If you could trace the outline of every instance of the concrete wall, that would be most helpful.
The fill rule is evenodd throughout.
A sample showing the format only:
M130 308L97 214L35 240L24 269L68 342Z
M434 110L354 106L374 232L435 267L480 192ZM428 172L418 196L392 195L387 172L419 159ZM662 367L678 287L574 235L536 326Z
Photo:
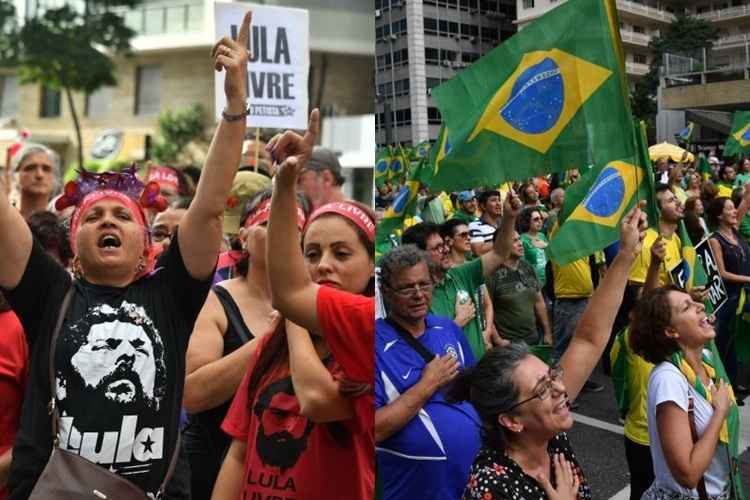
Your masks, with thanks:
M750 95L750 80L736 80L732 81L712 83L704 85L695 85L667 88L663 90L663 109L680 109L700 107L708 107L724 105L733 105L741 103L747 103Z

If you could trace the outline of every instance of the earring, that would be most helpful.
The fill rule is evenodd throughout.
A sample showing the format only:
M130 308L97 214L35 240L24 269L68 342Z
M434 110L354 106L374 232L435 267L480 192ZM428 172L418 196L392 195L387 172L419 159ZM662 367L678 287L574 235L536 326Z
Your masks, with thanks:
M78 257L74 256L72 260L71 267L72 272L73 276L76 280L80 280L83 278L82 271L80 267L80 263Z
M143 272L145 268L145 260L142 256L139 260L138 266L136 268L136 274L139 274Z

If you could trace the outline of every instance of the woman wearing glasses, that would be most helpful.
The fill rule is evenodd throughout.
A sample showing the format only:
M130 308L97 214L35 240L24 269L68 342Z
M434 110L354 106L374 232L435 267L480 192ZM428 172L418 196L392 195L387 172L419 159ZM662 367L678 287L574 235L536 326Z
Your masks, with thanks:
M527 262L534 268L540 283L544 287L546 280L545 270L547 262L545 250L548 245L548 241L545 235L541 231L543 226L544 220L541 210L534 208L525 208L518 220L518 231L521 235L521 241L523 242L524 254L523 259Z
M592 495L565 433L573 424L568 402L575 399L603 352L617 311L621 303L630 268L641 249L641 243L645 229L645 215L636 207L623 218L619 253L602 283L590 300L572 339L559 364L551 367L532 355L524 343L489 351L475 367L459 375L451 392L456 400L468 400L479 414L482 425L482 446L471 468L468 484L463 499L547 499L554 500L591 499Z

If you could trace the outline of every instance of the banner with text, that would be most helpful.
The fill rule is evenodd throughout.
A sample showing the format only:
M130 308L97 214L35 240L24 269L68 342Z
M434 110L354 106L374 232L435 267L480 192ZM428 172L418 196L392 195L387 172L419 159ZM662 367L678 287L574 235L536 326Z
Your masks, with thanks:
M308 121L309 28L309 15L307 10L301 9L239 3L217 3L215 5L215 41L225 36L236 38L245 12L249 9L253 11L252 25L248 43L251 56L249 60L248 89L249 114L246 121L249 127L306 129ZM221 119L221 113L225 106L224 82L225 72L215 73L215 107L217 120Z
M707 276L706 288L708 291L708 298L712 304L714 314L726 302L728 295L719 271L714 254L706 238L699 243L695 248L697 261L696 265L702 264ZM686 287L686 279L684 267L679 264L671 270L673 282L679 286Z

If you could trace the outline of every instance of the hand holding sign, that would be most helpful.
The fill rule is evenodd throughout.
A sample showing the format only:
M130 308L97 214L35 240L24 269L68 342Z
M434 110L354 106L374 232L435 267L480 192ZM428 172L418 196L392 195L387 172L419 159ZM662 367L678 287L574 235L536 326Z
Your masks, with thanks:
M252 17L252 11L247 11L244 16L237 40L224 36L212 47L211 56L214 62L214 67L218 72L225 71L224 90L227 101L227 112L231 114L245 113L247 102L247 71L248 55L247 47Z

